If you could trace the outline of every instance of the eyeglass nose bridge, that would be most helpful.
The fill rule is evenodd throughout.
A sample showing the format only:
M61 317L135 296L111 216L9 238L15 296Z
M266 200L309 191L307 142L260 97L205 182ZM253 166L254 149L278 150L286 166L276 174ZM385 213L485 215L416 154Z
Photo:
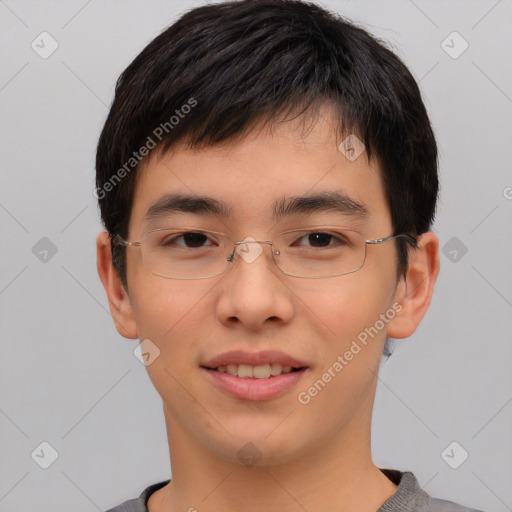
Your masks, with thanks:
M264 244L271 246L271 251L274 262L277 264L275 257L280 255L280 251L278 249L274 250L273 247L273 241L250 240L245 240L234 242L233 245L233 250L231 254L227 257L227 262L233 263L234 259L234 255L238 246L251 243Z

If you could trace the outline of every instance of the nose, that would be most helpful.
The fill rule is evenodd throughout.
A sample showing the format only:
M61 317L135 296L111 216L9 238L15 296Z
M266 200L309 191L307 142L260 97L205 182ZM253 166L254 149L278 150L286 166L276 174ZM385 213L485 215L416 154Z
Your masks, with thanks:
M293 295L283 281L284 276L273 261L271 241L258 241L250 236L243 241L235 244L234 250L229 259L233 264L219 284L219 294L216 307L217 318L226 326L243 325L247 330L256 331L269 324L286 324L292 319L294 310L292 299Z

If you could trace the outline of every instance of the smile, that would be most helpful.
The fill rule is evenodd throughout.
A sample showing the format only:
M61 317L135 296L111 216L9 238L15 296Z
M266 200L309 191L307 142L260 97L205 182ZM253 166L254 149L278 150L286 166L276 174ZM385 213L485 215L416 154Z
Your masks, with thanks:
M244 364L236 364L220 365L215 369L219 372L246 379L266 379L299 370L301 368L294 368L289 365L283 365L279 363L269 363L255 366Z
M209 381L216 389L224 394L236 399L252 401L270 400L283 394L287 391L291 391L310 369L307 363L281 351L270 350L255 352L244 350L235 350L220 354L202 363L200 367L205 373Z

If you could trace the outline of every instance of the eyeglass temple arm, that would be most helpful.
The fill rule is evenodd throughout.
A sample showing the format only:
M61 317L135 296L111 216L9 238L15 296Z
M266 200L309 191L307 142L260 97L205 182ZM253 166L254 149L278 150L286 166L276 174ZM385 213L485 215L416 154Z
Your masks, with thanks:
M367 244L371 244L375 245L380 244L400 237L404 237L414 248L416 245L416 238L411 235L407 234L403 234L393 235L386 237L375 239L369 240L365 240L366 245Z
M110 236L111 240L114 245L119 245L127 247L131 246L132 247L139 247L141 246L141 242L129 242L123 239L120 235L116 234L112 235L111 233Z

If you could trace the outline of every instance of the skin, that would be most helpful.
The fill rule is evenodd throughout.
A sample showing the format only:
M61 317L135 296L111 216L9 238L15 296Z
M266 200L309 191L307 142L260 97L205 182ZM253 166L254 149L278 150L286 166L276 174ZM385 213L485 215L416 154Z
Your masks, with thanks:
M418 250L411 249L407 276L397 279L395 242L368 247L366 262L359 272L327 279L297 279L280 273L265 245L263 256L248 264L237 255L231 269L223 275L203 280L173 280L151 275L141 262L140 249L127 248L127 292L114 270L107 233L97 235L98 272L104 285L117 331L126 338L152 339L162 353L146 370L163 400L173 475L170 484L153 494L148 503L150 512L187 510L212 511L299 511L376 511L397 488L372 462L370 438L371 417L380 360L386 337L406 338L414 332L428 308L439 269L438 240L431 232L421 235ZM393 232L378 163L363 156L351 163L339 150L331 112L326 106L310 130L304 132L299 120L272 125L217 146L191 150L180 143L164 156L154 151L140 169L129 226L129 241L138 241L145 228L143 218L148 208L168 191L211 196L232 205L231 217L223 219L186 214L185 218L224 232L229 229L233 239L270 240L274 233L301 226L305 217L286 218L277 225L271 216L273 202L283 197L330 190L340 191L365 204L370 214L356 225L366 239L385 237ZM236 349L280 350L306 363L308 369L295 387L274 399L258 402L233 399L214 386L199 365L213 356ZM402 309L306 406L299 403L296 394L307 389L343 354L362 331L398 302ZM254 444L262 456L254 467L245 467L236 454L248 441ZM333 224L329 213L314 213L314 223Z

